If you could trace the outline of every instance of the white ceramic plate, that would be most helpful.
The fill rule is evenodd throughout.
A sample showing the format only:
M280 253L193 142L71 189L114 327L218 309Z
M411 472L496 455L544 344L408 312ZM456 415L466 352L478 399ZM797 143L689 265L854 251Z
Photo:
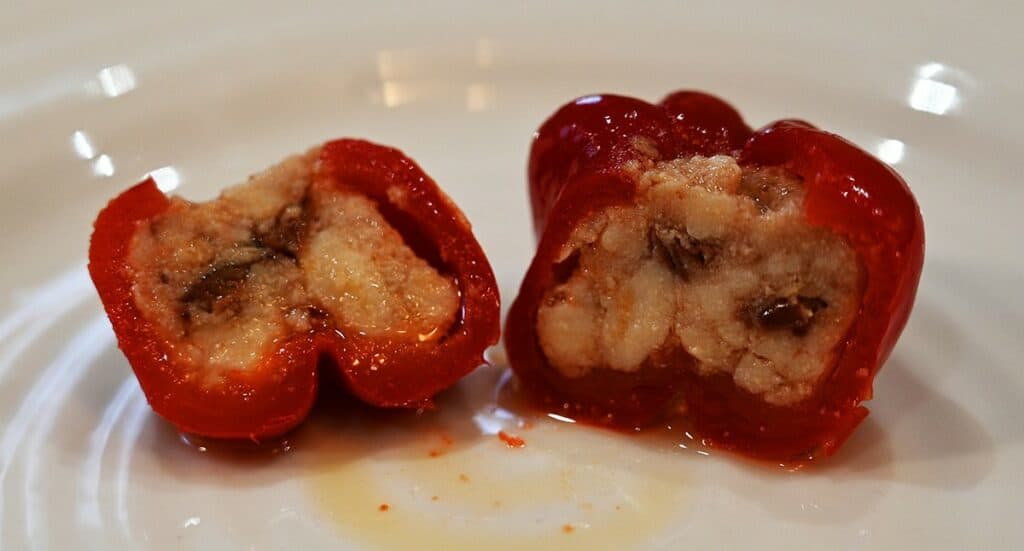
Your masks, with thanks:
M713 2L706 5L589 2L420 3L430 8L375 2L261 10L242 2L161 3L157 8L94 1L0 7L0 259L0 549L134 548L299 549L320 547L543 548L822 548L1014 548L1023 545L1024 450L1022 268L1021 104L1019 2L994 5L862 2L831 8L812 3ZM463 207L493 263L507 305L533 252L523 173L530 133L557 105L584 92L615 91L653 99L679 87L706 89L733 101L753 124L796 115L851 138L898 167L920 199L927 225L927 262L914 316L878 382L871 415L839 456L818 468L792 473L682 448L680 436L629 437L557 422L497 398L502 369L485 368L442 397L440 414L378 414L351 406L316 412L311 421L271 450L231 449L184 440L150 411L115 341L83 267L91 221L106 200L151 171L167 189L200 200L287 155L334 136L361 136L400 147L420 162ZM500 428L526 438L526 448L510 449L494 435Z

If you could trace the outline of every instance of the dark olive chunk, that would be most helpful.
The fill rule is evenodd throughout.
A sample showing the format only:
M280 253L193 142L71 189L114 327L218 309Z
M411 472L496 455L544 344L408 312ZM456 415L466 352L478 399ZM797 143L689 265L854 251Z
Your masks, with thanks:
M828 306L821 298L796 295L788 297L776 297L757 304L753 309L751 316L757 325L768 330L789 330L795 335L803 335L807 333L817 313Z
M300 242L306 230L307 220L303 208L298 205L291 205L281 210L270 225L266 228L255 228L253 240L256 246L270 249L275 253L293 259L297 257Z
M219 301L235 292L243 283L248 276L253 262L238 264L230 264L213 267L188 287L182 298L183 302L209 313L213 312L215 306Z
M718 253L718 247L717 243L695 239L684 230L656 225L650 229L648 238L655 253L664 260L671 269L686 281L692 274L708 265Z

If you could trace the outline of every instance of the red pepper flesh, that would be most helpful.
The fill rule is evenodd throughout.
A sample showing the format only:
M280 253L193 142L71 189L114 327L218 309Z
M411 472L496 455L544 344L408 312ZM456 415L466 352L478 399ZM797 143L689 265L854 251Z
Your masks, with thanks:
M431 397L483 363L482 352L499 338L499 297L493 273L464 216L422 169L400 151L361 140L343 139L325 143L315 166L313 179L353 188L373 201L415 252L439 265L441 270L455 279L461 301L455 322L442 338L423 343L369 337L324 326L284 337L254 368L226 372L216 384L197 382L190 367L173 360L168 348L173 347L141 312L133 297L131 271L128 263L129 243L140 226L165 212L171 204L150 178L131 188L110 202L95 221L89 254L89 270L119 342L152 408L182 431L210 437L259 439L284 433L306 418L318 391L318 366L323 358L331 361L348 392L374 406L415 408L429 405Z
M539 128L532 146L528 170L531 202L540 243L507 319L505 341L511 365L528 391L547 407L594 422L624 428L646 425L675 414L681 406L701 437L712 446L766 459L797 460L834 453L869 412L860 403L871 398L872 380L888 356L909 317L923 263L924 231L920 210L905 182L890 168L844 139L797 120L778 121L753 132L731 105L702 92L682 91L670 94L658 104L616 95L584 96L562 107ZM744 167L782 167L802 178L807 190L803 209L807 222L843 237L856 254L866 276L859 311L846 335L833 350L833 362L812 396L792 406L773 406L739 387L724 375L698 376L692 368L696 360L683 351L647 364L631 374L598 368L579 378L566 378L550 365L537 339L537 312L545 292L564 278L566 268L558 263L560 251L582 220L611 206L628 205L635 199L636 183L625 165L642 157L636 144L644 143L660 160L728 154Z

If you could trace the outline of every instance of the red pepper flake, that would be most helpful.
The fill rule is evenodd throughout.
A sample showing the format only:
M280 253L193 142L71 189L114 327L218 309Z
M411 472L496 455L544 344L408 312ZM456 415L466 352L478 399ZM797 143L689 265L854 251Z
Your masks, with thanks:
M498 431L498 437L510 448L520 448L525 447L526 443L525 440L520 437L506 433L505 431Z
M377 509L381 512L385 512L389 510L390 509L390 505L386 503L382 503Z
M440 446L429 450L428 453L429 457L434 458L444 455L448 449L453 445L454 441L453 437L446 433L442 433L439 435L440 441Z
M574 531L574 527L570 524L564 524L562 527L562 531L567 534L571 533Z

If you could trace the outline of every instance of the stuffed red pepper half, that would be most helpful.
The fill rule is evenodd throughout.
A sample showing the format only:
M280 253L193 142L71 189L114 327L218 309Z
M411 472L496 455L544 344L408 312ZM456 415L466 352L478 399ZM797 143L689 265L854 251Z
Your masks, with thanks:
M370 404L387 407L423 407L431 398L482 363L482 351L499 337L499 298L492 271L463 214L417 165L397 150L359 140L341 139L290 158L203 204L165 196L150 178L119 195L98 215L91 241L89 270L119 341L153 410L183 431L211 437L257 439L289 431L307 415L317 392L319 364L324 360L353 395Z
M893 347L909 316L923 263L924 231L919 208L904 181L884 164L842 138L796 120L782 120L753 132L731 106L705 93L676 91L657 104L615 95L586 96L565 105L539 128L529 158L529 185L539 246L506 322L506 344L511 365L532 395L562 414L629 429L681 414L689 419L707 444L766 459L797 460L834 453L868 413L861 403L871 397L872 380Z

